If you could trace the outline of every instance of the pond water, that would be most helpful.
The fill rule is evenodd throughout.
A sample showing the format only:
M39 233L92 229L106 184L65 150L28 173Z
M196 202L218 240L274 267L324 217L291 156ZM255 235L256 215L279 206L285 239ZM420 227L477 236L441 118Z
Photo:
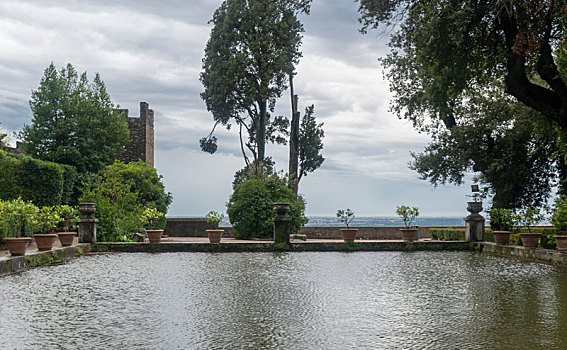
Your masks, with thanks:
M95 255L77 259L65 265L46 267L0 278L0 349L384 349L567 349L567 269L466 252L359 252L355 253L187 253Z

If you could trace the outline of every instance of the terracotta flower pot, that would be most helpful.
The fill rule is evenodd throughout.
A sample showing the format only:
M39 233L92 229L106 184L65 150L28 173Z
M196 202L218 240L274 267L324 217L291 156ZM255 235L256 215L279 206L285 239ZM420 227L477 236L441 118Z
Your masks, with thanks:
M343 240L346 242L351 242L355 240L358 229L348 228L344 229L340 229L341 234L342 232Z
M510 231L493 231L493 235L495 243L498 245L507 245L509 242L509 240L511 233Z
M158 243L160 242L163 231L164 230L146 230L147 235L150 243Z
M401 228L400 230L402 238L402 240L407 241L413 241L417 239L418 237L418 229L416 228Z
M57 235L60 241L62 246L71 246L73 243L76 232L58 232Z
M209 240L210 243L220 243L221 241L222 236L224 232L224 230L220 229L216 229L212 230L206 230Z
M5 241L7 248L12 256L21 256L25 255L25 253L30 241L30 237L6 237Z
M34 234L33 236L36 244L39 251L48 251L52 249L54 244L57 237L57 235L55 234Z
M521 236L523 246L527 249L534 249L538 247L540 238L541 237L541 233L520 233L520 238Z
M557 248L557 250L563 252L567 252L567 235L558 235L554 236L556 242Z

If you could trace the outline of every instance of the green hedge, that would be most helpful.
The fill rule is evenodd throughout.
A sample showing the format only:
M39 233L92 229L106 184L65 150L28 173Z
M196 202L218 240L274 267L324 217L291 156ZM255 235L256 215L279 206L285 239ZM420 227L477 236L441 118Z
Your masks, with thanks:
M446 229L434 228L430 228L429 231L430 234L432 239L445 240L464 240L465 238L465 230L463 229L454 229L450 228Z
M52 206L62 204L75 204L74 199L76 195L78 180L76 171L73 167L46 161L42 161L34 159L28 156L17 156L0 150L0 199L5 200L15 199L20 197L24 200L33 202L36 206Z

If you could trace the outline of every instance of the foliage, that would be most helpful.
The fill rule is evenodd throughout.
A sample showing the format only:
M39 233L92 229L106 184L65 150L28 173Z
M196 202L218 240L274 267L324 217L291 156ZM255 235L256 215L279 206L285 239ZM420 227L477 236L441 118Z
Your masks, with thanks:
M165 225L165 215L161 212L156 209L151 207L146 207L142 213L139 219L142 226L146 229L155 229L160 230L164 229Z
M84 183L84 189L80 201L83 202L93 202L96 206L96 216L99 220L97 227L97 241L105 242L120 241L129 241L132 233L141 231L143 228L139 220L145 208L139 202L139 193L132 191L132 184L129 182L121 182L115 177L106 175L103 177L94 177Z
M557 175L561 173L563 154L558 146L558 133L555 126L550 123L537 120L538 113L507 97L502 93L494 90L475 95L463 106L455 107L455 125L449 129L437 131L433 136L433 141L426 147L425 151L417 154L412 153L413 160L409 167L417 171L423 180L427 179L435 186L446 183L463 184L465 175L474 171L478 174L475 180L484 184L485 194L493 193L493 206L507 208L528 206L535 207L545 202L557 180Z
M237 171L234 176L234 179L232 184L233 190L239 185L247 180L252 179L260 179L264 180L268 177L276 174L275 165L273 161L270 157L266 157L263 161L255 161L248 165L247 165L242 169Z
M287 84L288 75L293 72L293 67L301 55L299 49L303 27L297 18L297 14L303 12L308 13L311 0L275 0L271 1L251 0L225 0L215 12L210 22L213 26L206 47L200 79L204 87L201 96L212 115L215 123L212 131L208 136L200 140L202 150L213 154L217 149L214 131L217 125L221 124L229 129L234 122L238 125L241 144L241 151L247 165L250 164L245 148L252 153L253 160L264 160L265 141L284 142L283 138L277 136L277 132L287 129L287 118L279 117L270 120L269 111L273 112L276 98L280 97ZM248 135L243 138L243 129Z
M60 213L57 206L52 207L48 206L44 206L38 210L34 217L34 226L33 233L37 233L46 234L53 233L58 224L61 219Z
M454 229L450 228L446 229L435 228L431 228L430 227L429 232L431 236L431 239L444 240L444 241L449 240L464 240L465 238L465 230L463 229Z
M395 31L390 39L390 53L381 60L394 95L390 108L398 117L410 120L418 130L428 132L435 140L424 153L418 155L412 166L425 178L437 185L446 180L460 184L464 174L471 169L481 173L480 180L491 186L495 195L494 204L499 207L532 206L545 202L562 161L557 155L557 133L549 130L557 126L563 132L567 131L567 76L565 72L565 31L567 7L564 1L431 1L421 2L405 0L386 1L380 0L359 0L362 28L362 33L374 28L391 29ZM473 130L478 121L480 116L480 130Z
M20 198L31 201L36 205L41 206L55 205L63 203L71 203L77 199L73 196L77 190L78 179L76 171L73 167L35 159L27 156L17 156L0 150L0 198L6 200Z
M97 241L127 241L131 239L131 234L142 230L144 225L140 220L146 208L154 208L160 213L165 214L172 199L171 194L165 192L164 186L156 171L143 162L136 162L125 164L116 160L115 164L107 166L103 175L90 177L85 183L81 201L95 203L97 208L97 215L99 222L97 229ZM159 214L159 222L156 227L165 227L165 216Z
M355 215L353 211L349 208L343 210L341 209L337 211L336 215L339 219L339 221L345 224L348 229L350 222L355 218Z
M469 0L416 2L408 0L359 0L363 33L370 28L394 28L395 32L390 40L391 53L381 61L385 65L394 95L392 107L397 114L411 120L417 125L423 127L428 118L451 125L454 107L467 102L466 94L469 89L490 88L495 78L505 84L505 91L519 101L559 124L565 131L567 124L567 101L564 97L566 86L564 78L558 72L558 59L554 52L563 45L564 29L567 22L567 5L561 1L475 1Z
M411 207L403 205L399 206L397 206L396 211L397 215L401 217L404 224L406 228L409 228L413 222L419 215L419 209L416 207Z
M6 145L6 141L5 139L7 135L0 132L0 146L4 146ZM2 123L0 121L0 127Z
M522 227L526 229L531 233L534 226L542 221L544 217L544 212L538 209L527 207L529 208L525 208L519 209L514 211L515 221Z
M117 160L111 165L105 168L105 177L110 178L116 178L116 181L131 184L131 190L139 195L138 201L146 207L151 207L155 208L162 213L166 214L169 206L173 199L171 193L165 192L165 187L162 181L163 177L157 173L156 169L141 161L126 163Z
M273 211L273 206L275 202L290 202L291 208L289 215L291 219L291 234L297 233L307 221L307 219L304 214L305 206L304 198L298 197L288 188L285 180L281 179L276 175L272 175L259 179L249 179L236 186L231 196L227 205L227 212L230 221L235 231L235 236L239 238L267 238L273 236L273 219L275 215Z
M489 214L490 225L493 230L504 231L511 231L514 226L514 213L512 209L494 207L490 209Z
M5 237L22 237L31 236L36 225L35 217L39 210L33 203L19 198L2 202L2 209L0 213L0 225L1 235Z
M207 223L213 224L214 227L217 228L221 222L224 216L224 214L216 212L217 211L210 211L206 214L205 218Z
M557 198L554 205L552 219L552 223L558 231L563 232L560 234L567 234L567 196L564 195Z
M96 74L92 83L88 81L86 73L79 75L70 63L58 72L52 62L45 70L38 89L32 92L30 104L33 117L31 125L25 125L20 135L24 143L26 153L36 158L74 166L82 173L100 171L109 164L122 152L129 138L127 123L112 103L100 75Z
M302 176L314 171L321 166L325 159L321 154L323 147L322 139L324 138L323 123L317 124L314 114L314 104L306 108L305 113L301 121L301 124L299 132L299 169L298 182L301 180Z

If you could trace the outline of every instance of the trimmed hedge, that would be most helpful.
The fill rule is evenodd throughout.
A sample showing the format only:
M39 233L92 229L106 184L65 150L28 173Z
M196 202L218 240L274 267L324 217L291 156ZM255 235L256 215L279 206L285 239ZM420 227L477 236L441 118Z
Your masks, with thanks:
M445 240L464 240L465 238L465 230L463 229L454 229L450 228L446 229L430 228L429 231L430 234L432 239Z
M46 161L42 161L26 156L18 156L0 150L0 199L5 200L15 199L20 197L24 200L33 202L37 206L52 206L62 204L77 204L75 202L78 180L78 176L74 167L68 166Z

